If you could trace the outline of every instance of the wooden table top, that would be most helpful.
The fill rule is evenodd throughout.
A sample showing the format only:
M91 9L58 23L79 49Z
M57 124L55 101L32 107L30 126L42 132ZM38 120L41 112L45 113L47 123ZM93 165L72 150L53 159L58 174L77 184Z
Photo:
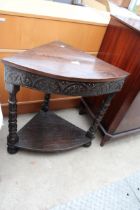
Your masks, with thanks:
M118 68L99 59L86 53L76 49L62 42L58 41L55 41L48 44L29 50L19 53L14 56L3 59L3 62L8 65L16 68L22 70L32 73L58 79L78 81L91 82L103 82L107 81L116 80L127 77L128 73Z

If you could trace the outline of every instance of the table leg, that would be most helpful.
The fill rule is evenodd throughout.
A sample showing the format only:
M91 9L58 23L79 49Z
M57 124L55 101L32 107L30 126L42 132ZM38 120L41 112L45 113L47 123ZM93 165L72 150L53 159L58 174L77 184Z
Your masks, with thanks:
M105 134L102 138L100 145L100 146L104 146L104 144L108 141L110 140L108 139L112 138L106 135Z
M8 100L9 104L9 134L7 138L7 146L8 144L7 151L11 154L15 154L18 150L18 148L14 145L18 142L17 127L17 107L16 94L19 90L20 88L21 87L16 85L10 84L8 84L7 82L6 87L9 93L9 102Z
M49 108L49 103L51 95L52 94L45 94L44 102L41 107L41 110L45 112L47 112Z
M112 99L115 94L116 93L112 93L110 94L109 94L103 102L102 102L100 107L94 120L91 126L87 132L86 135L88 137L91 139L93 139L95 136L95 134L99 125L99 124L103 118L110 104ZM83 145L86 147L90 146L91 144L91 142L88 142L90 143Z
M79 107L79 114L82 115L86 113L86 109L83 103L82 102L81 100Z

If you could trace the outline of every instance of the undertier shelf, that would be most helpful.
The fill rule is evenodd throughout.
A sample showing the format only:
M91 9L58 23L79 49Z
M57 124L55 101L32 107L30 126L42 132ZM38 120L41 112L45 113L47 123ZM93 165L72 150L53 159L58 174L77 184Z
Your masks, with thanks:
M69 150L73 148L76 148L87 143L91 141L92 140L85 136L86 132L67 121L58 116L54 113L50 111L46 112L41 111L31 119L18 133L19 139L19 141L16 145L16 147L26 149L45 152L51 152L58 151Z

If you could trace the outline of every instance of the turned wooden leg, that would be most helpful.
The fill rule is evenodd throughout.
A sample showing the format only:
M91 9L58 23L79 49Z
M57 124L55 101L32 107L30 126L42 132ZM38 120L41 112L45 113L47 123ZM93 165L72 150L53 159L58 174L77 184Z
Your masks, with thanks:
M47 112L49 109L49 103L51 95L52 94L45 94L44 101L44 102L41 107L41 110L45 112Z
M86 113L86 109L83 103L82 102L81 100L79 107L79 114L82 115Z
M7 138L7 145L8 145L7 149L8 153L13 154L15 154L18 150L18 148L14 145L18 142L17 127L17 108L16 93L19 91L20 87L21 86L17 86L12 84L6 84L6 87L9 93L9 102L8 100L9 104L9 134Z
M113 93L109 94L103 102L102 102L100 107L94 120L91 126L87 132L86 135L88 137L91 139L93 139L95 136L95 134L99 125L99 124L103 118L105 113L106 113L107 110L110 104L112 99L115 94L116 93ZM101 143L104 144L104 142Z
M91 141L83 145L83 147L90 147L92 143Z

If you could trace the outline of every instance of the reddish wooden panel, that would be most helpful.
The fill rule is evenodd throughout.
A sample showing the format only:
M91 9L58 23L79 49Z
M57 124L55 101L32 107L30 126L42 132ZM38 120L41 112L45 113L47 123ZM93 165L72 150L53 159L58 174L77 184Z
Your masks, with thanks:
M140 88L140 37L139 31L131 29L127 24L120 22L117 18L112 17L104 38L100 49L98 54L98 58L100 58L107 62L116 66L130 73L130 75L127 79L123 88L122 91L117 94L113 100L109 109L105 115L102 123L104 127L108 132L113 133L117 127L124 116L128 109L138 92ZM85 99L92 109L97 108L100 100L94 97L95 98Z
M123 88L121 92L117 94L117 95L114 99L111 106L105 116L103 122L106 128L111 128L108 130L115 130L121 120L135 97L140 88L140 70L139 72L140 66L140 44L139 33L133 30L119 22L113 18L112 19L107 31L107 34L104 39L98 55L98 57L108 62L125 70L131 74L128 79L127 79ZM112 124L112 126L109 125Z

